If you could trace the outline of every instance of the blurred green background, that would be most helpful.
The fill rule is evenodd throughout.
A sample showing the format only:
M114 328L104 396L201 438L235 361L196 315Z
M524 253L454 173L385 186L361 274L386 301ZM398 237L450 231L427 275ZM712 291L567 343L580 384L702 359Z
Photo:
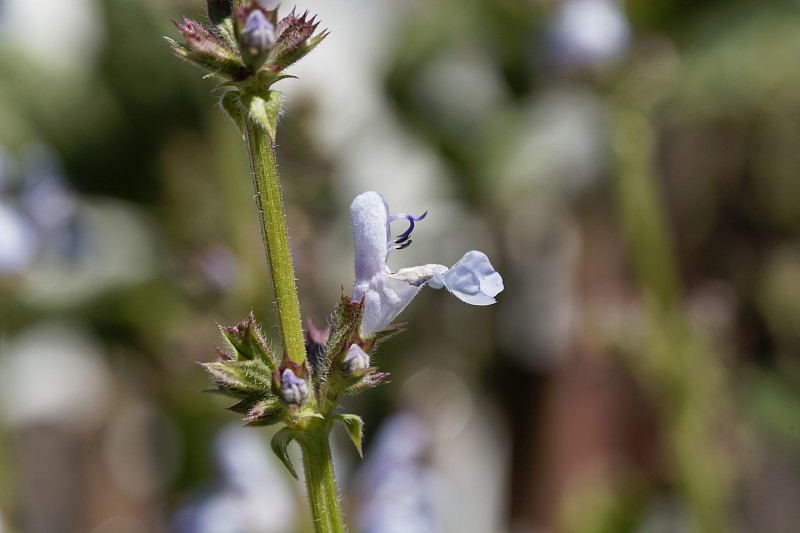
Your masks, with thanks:
M429 213L409 249L391 254L393 267L454 262L469 248L484 250L504 279L506 288L492 308L470 308L441 291L423 291L401 317L410 330L381 347L378 364L393 373L392 383L350 400L346 407L367 421L364 462L338 434L334 451L349 524L362 532L793 532L800 521L800 72L800 3L795 1L535 0L308 0L297 5L318 14L331 35L277 87L285 93L277 148L303 313L320 326L354 277L348 203L366 189L383 193L394 212ZM236 324L252 308L274 341L278 337L243 144L219 110L200 72L172 57L162 35L178 36L169 18L204 15L201 0L0 0L0 532L10 533L259 533L311 531L302 489L272 460L266 430L242 430L220 397L199 393L209 382L196 361L213 359L219 324Z

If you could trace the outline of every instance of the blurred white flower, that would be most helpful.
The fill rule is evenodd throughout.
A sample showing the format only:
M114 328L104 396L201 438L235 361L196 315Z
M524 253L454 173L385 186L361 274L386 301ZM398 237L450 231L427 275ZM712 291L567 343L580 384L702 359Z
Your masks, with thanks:
M613 62L625 52L630 38L630 28L626 17L616 0L563 0L554 18L551 29L553 51L557 62L567 65L589 65Z
M447 492L437 473L426 464L425 456L429 451L432 437L425 425L416 416L406 412L394 416L383 423L360 474L360 489L363 495L357 518L359 529L365 533L435 533L443 530L437 517L440 501Z
M42 423L82 427L91 427L103 419L111 397L111 378L103 355L94 339L78 328L62 324L43 324L31 328L10 341L3 351L0 360L0 413L8 424L20 426Z
M8 206L0 203L0 275L17 273L23 270L33 259L38 249L38 238L30 223L15 210Z
M38 230L48 236L57 239L59 234L63 234L76 213L78 205L78 198L65 182L65 178L61 169L58 155L46 146L35 146L28 149L23 157L22 166L23 171L22 188L19 200L22 208L28 216L35 224Z
M98 0L72 0L65 2L58 0L4 0L0 5L0 40L8 40L51 70L74 76L75 71L89 66L96 59L103 40L103 25L100 21L101 17Z
M427 213L417 217L405 214L390 215L387 203L383 196L375 192L367 192L356 197L350 208L354 233L356 279L354 284L353 299L357 301L364 300L365 309L361 329L362 335L370 335L385 329L408 304L426 283L436 289L444 287L461 300L473 305L489 305L497 301L493 298L503 290L502 278L494 269L484 253L476 251L467 252L451 269L439 264L429 264L392 271L386 263L389 253L395 249L403 249L411 244L410 236L416 222L422 220ZM397 220L406 220L409 224L408 229L395 238L391 238L390 223Z
M20 298L41 305L71 305L118 287L139 283L153 274L157 257L149 222L146 216L133 206L116 200L81 197L71 190L61 171L57 155L48 146L36 144L26 148L19 163L0 147L0 274L22 274L21 281L15 288Z
M176 529L177 533L284 533L295 530L297 509L295 497L274 458L257 432L233 425L221 430L215 441L215 458L222 477L222 486L208 496L193 503L179 512Z

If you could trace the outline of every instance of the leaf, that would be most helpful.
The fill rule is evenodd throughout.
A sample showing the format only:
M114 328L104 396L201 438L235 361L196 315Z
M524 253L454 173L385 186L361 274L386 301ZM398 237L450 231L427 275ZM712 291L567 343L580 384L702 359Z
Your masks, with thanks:
M266 129L273 141L275 140L280 107L281 93L274 91L267 91L265 99L260 96L246 94L241 97L241 101L252 119Z
M223 110L234 123L239 131L240 135L244 138L245 134L245 109L241 103L241 95L236 91L227 91L220 99L220 105Z
M294 478L299 479L288 454L288 447L290 443L298 437L297 432L288 427L284 427L273 436L271 443L271 448L276 455L286 467Z
M342 423L347 431L359 454L359 456L363 458L362 442L363 432L363 421L359 416L351 414L335 414L332 418Z

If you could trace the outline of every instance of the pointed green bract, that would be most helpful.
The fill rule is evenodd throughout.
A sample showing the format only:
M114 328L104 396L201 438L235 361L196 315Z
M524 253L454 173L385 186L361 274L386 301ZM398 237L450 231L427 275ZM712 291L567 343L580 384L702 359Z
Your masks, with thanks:
M347 431L361 458L363 458L362 442L363 434L363 421L359 416L351 414L335 414L332 418L342 423Z
M328 32L325 32L307 41L303 46L293 49L288 50L277 57L274 62L276 66L281 69L289 67L304 57L319 44L322 40L328 36Z
M316 380L325 384L325 389L333 401L337 401L339 396L356 394L385 382L389 375L372 366L361 372L349 372L343 367L342 362L349 348L353 345L357 345L371 357L381 342L403 331L403 326L396 325L365 339L360 336L360 328L364 307L362 302L356 302L343 293L340 302L333 313L330 328L330 333L325 349L324 359L321 365L322 371Z
M243 94L253 94L264 96L269 85L285 77L282 71L312 51L327 35L326 31L313 35L319 24L314 17L309 17L307 12L298 17L293 11L281 20L277 20L277 10L269 10L255 0L207 0L208 25L185 17L182 22L173 21L185 40L181 43L166 37L176 55L213 74L237 85ZM248 16L257 11L264 15L255 20ZM265 85L261 79L266 74L270 82ZM275 35L271 36L273 26Z
M295 406L287 404L281 397L280 390L281 385L279 373L283 366L279 367L251 311L247 318L235 326L229 327L219 326L224 341L225 349L218 349L218 361L201 364L211 376L217 388L209 392L217 392L239 400L230 410L244 415L245 426L268 426L282 421L292 425L307 414ZM303 376L307 380L307 375L300 371Z
M405 325L401 324L393 324L386 329L375 334L372 339L373 345L373 350L377 348L381 344L385 341L406 330Z
M234 123L243 139L245 135L245 110L241 103L241 95L236 91L227 91L220 99L220 103L221 107Z
M256 95L246 94L241 97L242 104L247 110L251 118L269 133L270 138L274 143L276 136L277 125L280 108L281 94L276 91L268 91L265 98Z
M243 76L246 70L246 66L235 50L227 40L222 38L210 27L184 16L183 23L173 20L173 22L184 38L184 43L179 43L169 37L165 37L176 55L210 72L229 79L237 79Z
M277 368L277 363L274 356L269 348L251 311L246 319L235 326L229 327L220 326L220 331L231 356L237 361L256 360L263 362L273 373Z
M340 302L337 306L332 317L331 330L325 350L325 358L323 366L329 371L333 361L339 358L347 349L358 334L363 313L363 303L355 302L343 293Z
M296 431L286 427L277 432L271 440L271 448L276 455L286 467L290 473L295 479L299 479L295 469L288 454L288 448L292 441L296 440L298 435L297 431Z
M252 361L229 361L202 363L203 367L210 373L219 390L235 398L243 399L257 395L265 395L270 394L272 387L272 373L262 361Z
M287 410L285 405L276 398L268 398L258 402L249 409L245 418L246 426L250 427L259 426L268 426L280 422L284 417Z
M343 395L354 395L375 387L381 384L388 382L388 377L391 375L387 372L380 372L375 368L370 368L369 373L358 381L347 387L342 392Z

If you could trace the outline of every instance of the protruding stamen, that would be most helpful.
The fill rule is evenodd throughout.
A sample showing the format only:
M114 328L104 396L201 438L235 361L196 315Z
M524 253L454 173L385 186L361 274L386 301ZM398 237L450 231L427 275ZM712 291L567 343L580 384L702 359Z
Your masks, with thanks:
M421 221L426 217L428 212L427 211L418 217L402 213L389 216L387 223L388 224L396 220L405 219L409 224L407 230L395 237L391 242L400 246L394 246L395 249L402 249L407 247L411 244L411 240L409 238L415 226L415 223Z

